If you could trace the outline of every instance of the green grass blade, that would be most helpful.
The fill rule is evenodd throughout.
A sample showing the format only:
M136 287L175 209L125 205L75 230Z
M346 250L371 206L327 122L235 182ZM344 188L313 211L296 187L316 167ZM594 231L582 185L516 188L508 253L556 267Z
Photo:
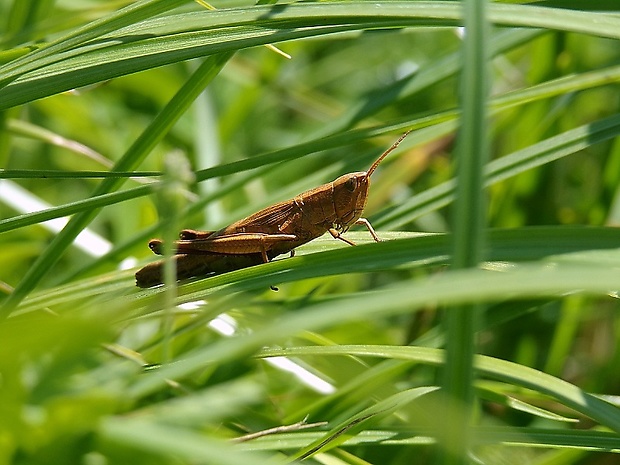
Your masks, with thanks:
M204 88L217 74L230 57L230 53L220 56L216 56L204 62L146 130L141 135L114 167L120 171L127 171L137 166L148 154L153 147L158 143ZM32 266L27 274L6 301L1 310L0 316L6 318L15 307L34 289L41 278L47 273L60 257L62 251L66 249L77 235L97 214L97 210L80 213L69 221L61 233L57 235L53 242ZM93 197L105 194L120 187L124 179L106 178L94 192Z
M573 409L600 422L604 425L620 433L620 423L619 408L565 381L542 372L525 366L487 356L477 355L474 362L476 370L483 376L488 377L534 390L552 397ZM261 357L281 355L292 356L314 354L347 355L366 356L408 360L435 365L444 364L445 350L417 347L389 346L345 346L341 345L334 347L327 346L319 347L298 347L287 349L264 350L260 353Z
M438 26L455 25L460 21L460 10L454 2L390 2L379 5L362 2L339 3L304 3L292 4L283 9L279 5L188 13L180 15L172 15L121 28L135 19L132 15L120 16L119 22L110 19L109 24L89 26L84 34L72 36L52 47L33 53L0 68L0 79L4 82L20 77L0 91L0 109L5 109L46 96L131 73L193 58L288 40L366 29L430 25ZM490 6L489 18L497 24L520 27L543 27L615 38L619 38L620 20L610 15L543 8L527 5L504 5L495 3ZM138 10L136 17L148 17L160 7L167 9L173 7L159 0L146 3L147 15ZM53 54L66 51L66 58L61 61ZM95 46L92 41L96 38L102 39ZM149 10L150 3L154 4L153 11Z
M557 135L523 149L490 162L486 168L486 178L485 185L488 186L530 169L577 152L594 144L616 137L620 134L620 115L614 115L607 118L584 125ZM408 200L373 222L376 226L389 229L396 228L427 212L435 210L451 203L454 199L454 181L448 181L432 188Z
M488 111L489 73L489 56L487 47L490 26L487 22L487 1L470 0L463 3L464 13L463 71L461 77L461 127L457 135L456 164L456 198L454 206L452 266L456 269L476 267L483 258L483 249L485 245L484 230L486 215L486 202L484 196L484 167L489 157ZM476 348L475 336L479 326L482 309L478 304L462 304L448 310L445 319L447 341L443 385L446 398L444 415L449 415L454 418L446 427L446 434L442 436L442 445L443 464L468 464L471 444L470 427L473 410L473 359Z

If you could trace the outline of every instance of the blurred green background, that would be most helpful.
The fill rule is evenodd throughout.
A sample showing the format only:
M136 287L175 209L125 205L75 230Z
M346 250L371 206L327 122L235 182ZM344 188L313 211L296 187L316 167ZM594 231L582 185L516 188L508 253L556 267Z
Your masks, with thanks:
M489 142L493 162L513 156L513 171L486 189L488 238L485 272L452 276L445 266L450 249L443 237L418 233L450 233L453 212L443 190L454 176L462 57L458 2L299 2L297 8L258 6L246 1L213 1L217 13L190 1L0 1L0 106L2 118L0 137L0 279L7 304L0 325L0 463L153 464L208 463L283 463L313 453L306 463L353 464L437 463L433 437L441 437L452 417L434 414L441 404L431 387L441 383L439 356L444 345L443 312L453 302L490 301L478 338L480 354L499 359L477 373L473 453L462 460L490 464L612 464L619 458L620 330L617 291L620 202L620 64L620 17L616 2L491 2ZM376 244L358 227L346 234L361 245L353 250L326 237L300 248L297 257L182 285L176 294L134 288L133 272L154 258L146 245L167 226L213 230L349 172L363 170L407 128L415 130L375 173L365 214L387 243ZM166 106L198 70L206 56L222 58L211 81L187 109ZM161 192L160 180L166 156L181 153L199 180ZM291 360L329 384L304 380L255 356L262 349L297 348ZM97 237L61 238L41 221L68 213L93 217L77 228ZM122 182L109 189L127 197L83 204L104 182L99 175L124 159ZM279 432L237 444L228 439L306 419L328 425ZM37 208L67 207L68 211L39 218L31 213ZM384 355L358 356L356 347L381 347ZM165 127L152 126L163 113L179 120ZM151 136L154 148L142 151L134 142ZM550 267L561 271L539 286ZM170 214L170 198L183 207ZM263 45L273 43L290 59ZM324 345L334 354L312 353ZM21 298L6 300L14 287Z

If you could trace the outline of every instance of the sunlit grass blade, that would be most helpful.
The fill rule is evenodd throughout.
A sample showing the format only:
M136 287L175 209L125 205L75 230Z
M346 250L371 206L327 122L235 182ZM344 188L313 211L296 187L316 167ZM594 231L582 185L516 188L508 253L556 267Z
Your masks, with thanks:
M578 412L599 421L604 425L620 433L620 423L619 408L594 396L563 380L525 366L487 356L477 355L474 362L475 368L481 375L531 389L552 397ZM290 356L308 354L352 355L414 360L418 362L439 365L444 363L445 352L443 350L419 347L389 346L340 346L297 347L288 349L281 349L263 350L259 356L263 357L268 356L285 355Z

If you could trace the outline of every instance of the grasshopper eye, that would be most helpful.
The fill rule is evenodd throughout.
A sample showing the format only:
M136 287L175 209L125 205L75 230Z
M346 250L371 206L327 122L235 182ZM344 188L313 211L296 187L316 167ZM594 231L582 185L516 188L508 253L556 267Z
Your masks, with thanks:
M345 187L348 191L353 192L354 192L357 186L357 179L355 178L349 178L344 184Z

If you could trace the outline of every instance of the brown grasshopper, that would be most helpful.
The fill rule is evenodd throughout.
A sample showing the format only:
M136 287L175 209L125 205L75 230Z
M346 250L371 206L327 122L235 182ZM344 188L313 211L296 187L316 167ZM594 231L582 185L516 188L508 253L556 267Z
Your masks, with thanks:
M182 230L179 241L175 241L177 274L178 280L214 273L221 273L268 262L277 255L289 253L293 256L295 248L329 232L335 238L354 246L353 242L342 236L353 224L360 224L366 227L375 241L381 241L369 222L360 216L366 206L370 177L382 160L411 132L407 131L371 165L368 171L345 174L331 182L304 192L292 199L273 205L217 231L206 231ZM136 272L137 287L151 287L162 283L162 262L154 262ZM148 245L155 254L162 254L162 240L152 239Z

